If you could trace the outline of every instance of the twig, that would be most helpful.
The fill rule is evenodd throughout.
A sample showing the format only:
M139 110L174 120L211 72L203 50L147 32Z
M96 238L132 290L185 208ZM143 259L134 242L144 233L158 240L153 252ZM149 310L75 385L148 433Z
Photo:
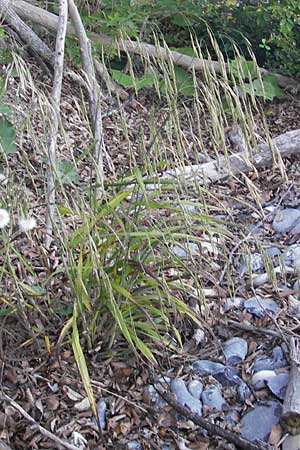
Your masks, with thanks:
M159 388L158 391L162 398L170 405L180 414L206 430L214 436L218 436L235 445L239 448L245 450L266 450L269 448L266 446L262 446L258 444L251 442L241 437L235 433L226 430L216 425L201 417L197 414L192 412L187 408L178 403L174 398L169 392L162 392Z
M34 420L34 418L27 413L22 407L11 398L9 396L2 392L0 396L1 401L5 401L7 402L25 418L29 422L33 425L33 427L38 429L40 433L50 439L54 442L63 447L70 450L78 450L78 447L67 442L63 440L51 432L46 429Z
M68 5L67 0L60 0L59 9L59 20L56 41L54 68L54 75L53 86L51 96L51 102L52 106L50 115L51 119L49 140L48 149L48 162L47 185L47 207L46 224L45 247L49 249L52 240L53 224L55 223L56 189L55 185L56 171L56 149L59 124L60 106L61 92L63 75L64 61L64 51L68 17Z
M282 340L283 340L283 333L282 333L278 331L272 330L265 328L259 327L259 328L252 325L237 322L233 320L221 320L220 323L226 326L228 326L239 329L243 331L248 331L257 334L261 334L270 336L278 338Z

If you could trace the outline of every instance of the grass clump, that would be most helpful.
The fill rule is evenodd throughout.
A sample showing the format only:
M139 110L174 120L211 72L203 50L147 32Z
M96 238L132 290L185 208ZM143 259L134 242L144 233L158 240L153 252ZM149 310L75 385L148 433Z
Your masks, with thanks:
M201 326L199 321L187 302L189 283L201 298L198 274L192 275L191 265L193 257L189 263L191 248L195 258L201 259L201 244L204 240L203 233L208 231L214 234L224 233L221 224L204 212L204 206L199 203L189 204L189 223L186 219L187 212L184 207L184 203L175 191L171 195L169 185L168 200L163 192L147 191L145 183L141 185L132 178L129 184L118 189L112 187L106 191L106 198L92 204L82 203L80 210L71 212L78 224L71 237L64 242L68 262L67 267L76 300L76 314L83 327L88 347L92 348L100 337L104 347L110 348L116 337L123 335L132 350L141 354L152 362L156 361L150 341L162 349L170 344L170 335L175 340L175 345L181 345L180 330L176 318L182 314ZM177 246L186 249L186 258L179 258L176 253Z

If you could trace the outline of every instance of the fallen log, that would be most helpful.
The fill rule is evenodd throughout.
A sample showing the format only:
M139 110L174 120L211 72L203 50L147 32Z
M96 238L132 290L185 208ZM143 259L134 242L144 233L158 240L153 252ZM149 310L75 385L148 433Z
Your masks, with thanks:
M54 64L54 54L50 49L33 31L29 26L20 19L21 16L12 8L11 0L0 0L0 19L4 18L11 28L18 33L22 40L42 58L52 65ZM57 28L59 19L57 15ZM26 5L27 8L27 2Z
M188 70L195 70L196 72L213 69L216 73L222 73L227 65L216 61L191 57L175 51L171 51L170 49L140 42L128 40L122 40L118 41L106 35L93 33L89 33L90 40L101 42L103 45L117 47L126 52L141 55L145 55L154 58L162 58L169 61L170 60L175 64L180 66ZM34 5L22 0L13 0L11 3L13 10L23 19L42 26L48 29L57 32L58 16ZM288 90L299 90L299 81L276 73L272 73L280 86ZM69 22L68 29L68 35L77 35L74 28ZM259 68L261 75L265 75L269 73L266 69Z
M263 143L259 144L256 150L246 150L224 157L198 165L193 165L187 166L173 170L169 170L160 177L164 180L178 179L182 182L196 182L201 185L214 183L235 175L252 171L255 168L260 168L269 166L277 161L290 156L300 154L300 129L287 132L276 137L271 141L270 145Z

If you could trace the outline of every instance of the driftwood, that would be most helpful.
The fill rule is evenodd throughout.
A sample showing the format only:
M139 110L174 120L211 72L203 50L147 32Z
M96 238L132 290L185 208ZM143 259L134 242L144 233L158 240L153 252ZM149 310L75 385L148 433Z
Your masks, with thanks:
M212 161L198 165L192 165L165 172L162 177L163 180L167 180L178 179L185 182L194 181L202 185L220 181L231 176L252 171L254 167L258 168L270 166L275 160L291 156L300 154L300 129L290 131L278 136L271 141L271 145L264 143L258 145L256 150L247 150L233 154L227 157L220 157L218 161Z
M291 366L289 380L284 400L281 419L281 423L283 426L290 434L295 435L300 434L300 362L299 357L297 354L295 339L291 337L290 342L290 360Z
M162 58L166 60L170 60L175 64L189 70L194 70L197 72L207 70L213 70L217 73L222 73L227 66L217 61L214 61L192 57L183 54L166 48L144 43L128 40L122 40L118 42L114 39L102 34L90 33L88 37L92 40L100 42L104 45L117 47L126 52L156 58ZM23 19L42 26L55 32L57 31L58 16L22 0L13 0L11 4L15 12ZM282 87L289 90L297 90L299 87L299 81L279 74L271 74L276 77L278 84ZM68 35L76 35L74 27L69 23L68 30ZM265 75L269 73L266 69L259 68L261 75Z

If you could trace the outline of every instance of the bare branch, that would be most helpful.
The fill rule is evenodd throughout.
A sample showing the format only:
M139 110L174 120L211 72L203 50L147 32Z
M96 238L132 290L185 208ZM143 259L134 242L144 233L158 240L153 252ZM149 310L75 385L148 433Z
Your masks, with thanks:
M16 410L30 423L42 434L60 446L61 446L69 450L78 450L78 447L67 442L63 440L54 434L43 427L33 419L33 417L28 414L22 407L7 395L5 393L1 393L0 396L1 401L5 401L6 402Z
M51 95L51 119L49 139L48 150L48 162L47 185L47 205L46 230L45 246L49 249L52 239L53 223L55 223L56 203L56 189L55 185L56 171L56 151L57 139L60 117L60 104L63 75L64 61L64 53L66 32L68 16L68 4L67 0L60 0L59 9L59 20L56 40L56 44L54 66L54 74L53 87Z

